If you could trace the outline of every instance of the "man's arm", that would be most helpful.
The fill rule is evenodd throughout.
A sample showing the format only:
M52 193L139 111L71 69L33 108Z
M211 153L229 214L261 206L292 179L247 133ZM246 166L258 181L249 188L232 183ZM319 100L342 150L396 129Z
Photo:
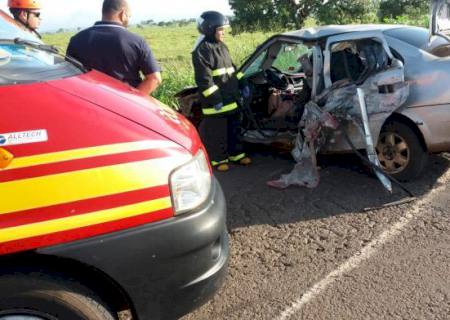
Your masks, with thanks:
M77 59L78 59L76 52L74 42L72 37L69 42L68 46L66 50L66 54L71 57Z
M145 76L145 79L138 85L137 89L141 91L143 93L147 95L151 95L158 87L162 82L161 72L155 72Z
M141 38L140 51L139 70L144 74L145 78L136 88L147 95L152 94L162 82L161 72L161 68L159 64L156 60L151 49L150 48L143 38Z

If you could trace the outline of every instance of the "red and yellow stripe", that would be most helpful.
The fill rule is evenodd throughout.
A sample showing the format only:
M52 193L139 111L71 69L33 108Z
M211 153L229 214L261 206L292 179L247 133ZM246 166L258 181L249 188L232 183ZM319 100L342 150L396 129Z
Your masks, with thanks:
M36 248L75 240L115 231L171 217L173 213L168 180L171 171L192 157L177 145L169 141L141 141L135 142L64 151L15 159L7 170L0 171L0 253L5 253Z
M72 150L68 150L45 154L36 155L14 159L10 166L8 166L8 170L26 167L36 166L44 164L54 163L73 160L103 156L108 156L136 151L155 150L169 148L180 147L171 141L161 140L144 140L142 141L130 142L99 146L85 148Z

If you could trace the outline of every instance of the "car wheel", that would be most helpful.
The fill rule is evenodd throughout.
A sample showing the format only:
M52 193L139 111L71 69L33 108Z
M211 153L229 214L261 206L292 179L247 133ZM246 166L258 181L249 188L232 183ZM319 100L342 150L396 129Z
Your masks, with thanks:
M32 273L30 274L12 274L0 276L0 320L7 320L113 320L117 318L99 298L95 294L85 287L76 282L62 279L50 275L46 275L39 273Z
M400 181L409 181L419 176L423 170L428 159L428 154L422 145L416 134L408 125L398 122L389 122L383 127L377 144L376 151L382 167L385 172Z

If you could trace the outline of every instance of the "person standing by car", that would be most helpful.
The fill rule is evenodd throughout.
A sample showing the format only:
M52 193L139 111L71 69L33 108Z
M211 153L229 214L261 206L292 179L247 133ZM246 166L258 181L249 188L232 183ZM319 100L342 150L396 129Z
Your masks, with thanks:
M97 70L103 72L136 88L147 95L152 94L162 82L161 77L161 69L154 56L150 48L142 37L130 32L126 28L128 25L131 15L131 11L127 0L104 0L102 10L102 20L98 22L93 26L80 32L71 38L67 50L67 54L81 62L88 68ZM142 81L140 72L146 77Z
M20 28L33 34L39 38L41 37L37 30L39 27L41 22L40 11L42 7L39 0L8 0L8 6L11 14L14 18Z
M207 11L202 14L198 21L198 29L201 35L192 53L192 57L195 74L195 78L201 98L203 118L199 128L200 135L207 150L213 166L220 171L225 171L229 169L228 162L233 162L245 165L251 164L251 160L243 151L240 134L240 121L239 104L242 99L239 88L239 81L237 77L235 68L227 47L224 42L225 28L229 26L229 20L222 14L215 11Z

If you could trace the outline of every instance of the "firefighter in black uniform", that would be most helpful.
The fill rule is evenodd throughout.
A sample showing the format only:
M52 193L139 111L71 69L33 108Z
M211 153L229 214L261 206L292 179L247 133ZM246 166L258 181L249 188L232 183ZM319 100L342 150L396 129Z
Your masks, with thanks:
M225 171L229 169L228 163L233 162L248 166L252 160L242 151L239 104L241 103L241 95L238 77L227 47L223 42L224 30L229 24L228 19L219 12L209 11L203 13L198 21L198 28L201 35L192 53L195 78L201 98L202 110L204 118L200 124L199 131L213 165L220 171Z

